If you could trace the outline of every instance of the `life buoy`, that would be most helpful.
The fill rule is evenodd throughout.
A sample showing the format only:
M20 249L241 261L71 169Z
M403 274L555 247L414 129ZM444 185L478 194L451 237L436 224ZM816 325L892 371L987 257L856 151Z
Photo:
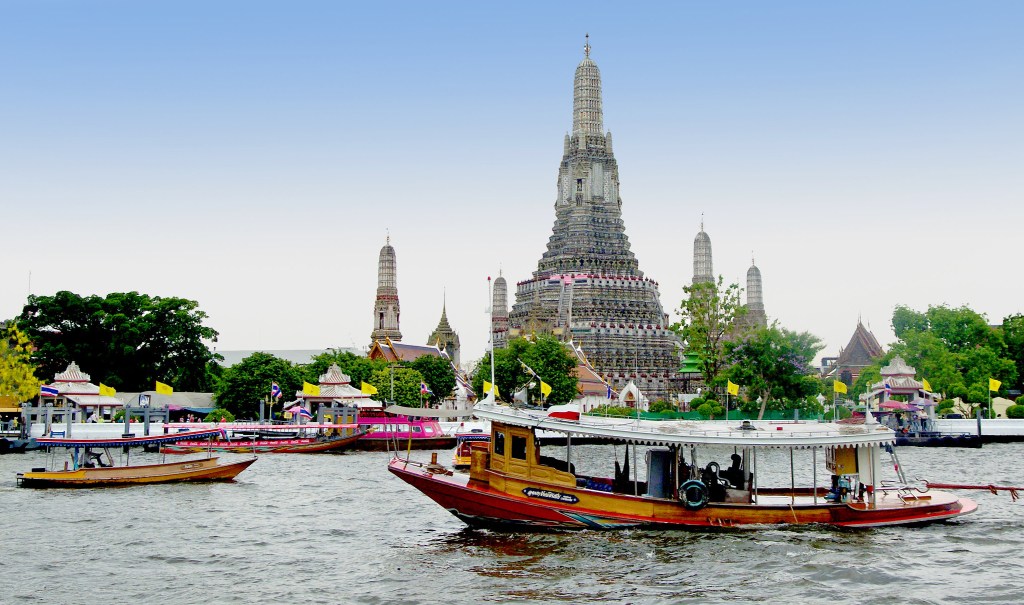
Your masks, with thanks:
M705 484L699 480L694 479L684 482L679 489L679 498L686 508L693 511L701 509L707 504L709 497L709 493Z

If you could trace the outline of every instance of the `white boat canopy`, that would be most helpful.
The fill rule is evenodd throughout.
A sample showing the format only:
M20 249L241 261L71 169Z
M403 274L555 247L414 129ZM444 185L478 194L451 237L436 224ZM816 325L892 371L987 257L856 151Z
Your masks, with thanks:
M720 445L796 449L827 447L858 447L880 445L894 442L895 434L891 429L877 424L843 425L829 423L794 421L679 421L663 420L655 421L582 415L578 421L547 416L547 411L519 409L493 403L488 399L477 404L472 410L478 418L517 426L631 443L650 445Z

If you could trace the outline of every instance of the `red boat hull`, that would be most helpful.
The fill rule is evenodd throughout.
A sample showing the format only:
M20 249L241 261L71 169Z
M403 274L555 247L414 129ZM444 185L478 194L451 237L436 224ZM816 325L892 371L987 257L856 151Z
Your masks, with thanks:
M499 490L482 481L471 481L468 475L453 474L438 467L422 466L396 458L388 465L391 472L419 490L470 526L504 529L614 529L634 527L659 528L685 528L734 527L765 524L800 524L817 523L848 527L918 524L944 520L972 512L978 507L972 500L957 498L947 493L933 492L926 498L904 500L893 494L878 497L875 503L833 503L822 500L812 505L711 503L698 510L689 510L681 503L670 500L519 481L511 477L502 477L506 489Z

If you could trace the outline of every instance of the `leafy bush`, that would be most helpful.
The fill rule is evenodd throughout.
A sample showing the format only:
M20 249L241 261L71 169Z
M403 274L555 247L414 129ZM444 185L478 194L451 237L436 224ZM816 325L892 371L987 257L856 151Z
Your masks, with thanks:
M1015 403L1019 405L1024 405L1024 395L1020 395L1022 396L1018 396L1015 400Z
M221 422L222 420L226 422L234 422L235 416L227 410L222 408L215 408L203 419L207 422Z
M631 417L636 416L637 410L633 408L622 406L603 405L593 409L588 413L591 415L596 415L618 417Z
M678 407L674 403L664 400L658 400L649 405L649 410L651 413L674 412L678 412Z
M717 415L722 415L726 409L713 399L709 399L704 401L696 410L702 416L709 419L713 419Z
M1009 406L1006 410L1006 418L1013 418L1017 419L1024 418L1024 405L1020 404Z

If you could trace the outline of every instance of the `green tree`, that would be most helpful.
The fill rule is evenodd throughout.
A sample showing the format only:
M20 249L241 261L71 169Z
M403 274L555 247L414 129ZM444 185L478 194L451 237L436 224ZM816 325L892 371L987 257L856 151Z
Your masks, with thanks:
M290 400L293 394L302 388L303 379L300 371L290 362L265 352L255 352L240 362L224 370L223 374L214 391L214 397L218 408L223 408L240 418L253 418L258 416L259 404L269 396L272 384L276 382L282 390L285 400ZM275 410L280 412L280 405Z
M1024 377L1024 315L1016 314L1004 318L1002 325L1003 338L1006 345L1007 358L1015 363L1017 380L1014 385L1017 389L1021 388Z
M423 355L407 365L422 375L424 381L431 391L427 400L431 403L438 403L453 393L456 384L455 375L450 361L446 358Z
M400 405L410 407L421 407L420 383L423 382L423 375L413 368L400 366L387 366L375 370L368 382L378 389L378 393L375 397L379 399L385 399Z
M723 288L723 278L719 276L717 283L703 282L683 287L685 297L678 312L682 315L681 321L670 327L684 340L686 352L696 355L699 369L706 385L711 386L716 384L718 376L727 363L724 348L725 343L734 330L736 320L745 314L745 309L740 303L740 288L735 283Z
M729 371L730 379L735 383L745 386L750 393L756 393L762 400L758 414L760 420L772 400L801 399L819 393L820 383L813 375L812 364L814 357L823 346L818 338L806 333L798 333L772 326L746 334L741 340L727 342L725 347L727 356L732 365Z
M64 370L71 361L77 362L94 380L120 390L151 390L156 380L166 383L181 391L208 391L212 388L210 365L221 359L211 351L207 343L215 343L219 333L203 324L207 317L195 301L172 297L153 297L133 292L84 297L63 290L52 296L30 296L16 322L35 346L33 358L37 366L37 376L44 379Z
M19 330L16 324L12 322L0 327L0 397L9 397L16 402L25 402L39 394L40 381L35 377L35 366L31 363L32 348L26 335Z
M1018 377L1018 366L1004 337L1008 335L1015 339L1017 335L1018 322L1004 320L1004 328L993 329L983 316L966 307L931 306L924 314L900 306L894 311L893 326L899 341L892 346L884 364L895 355L899 355L910 365L916 368L919 376L926 378L934 390L950 398L957 397L976 403L981 393L987 402L988 379L995 378L1006 386L1013 385Z
M538 335L535 341L519 338L511 340L506 348L495 350L495 383L498 387L500 398L507 401L520 389L532 382L531 397L533 401L541 401L540 384L527 368L532 369L552 390L546 400L549 405L567 403L577 396L576 358L564 344L551 335ZM472 386L477 393L483 393L483 381L490 381L491 371L489 352L478 365L472 379Z

